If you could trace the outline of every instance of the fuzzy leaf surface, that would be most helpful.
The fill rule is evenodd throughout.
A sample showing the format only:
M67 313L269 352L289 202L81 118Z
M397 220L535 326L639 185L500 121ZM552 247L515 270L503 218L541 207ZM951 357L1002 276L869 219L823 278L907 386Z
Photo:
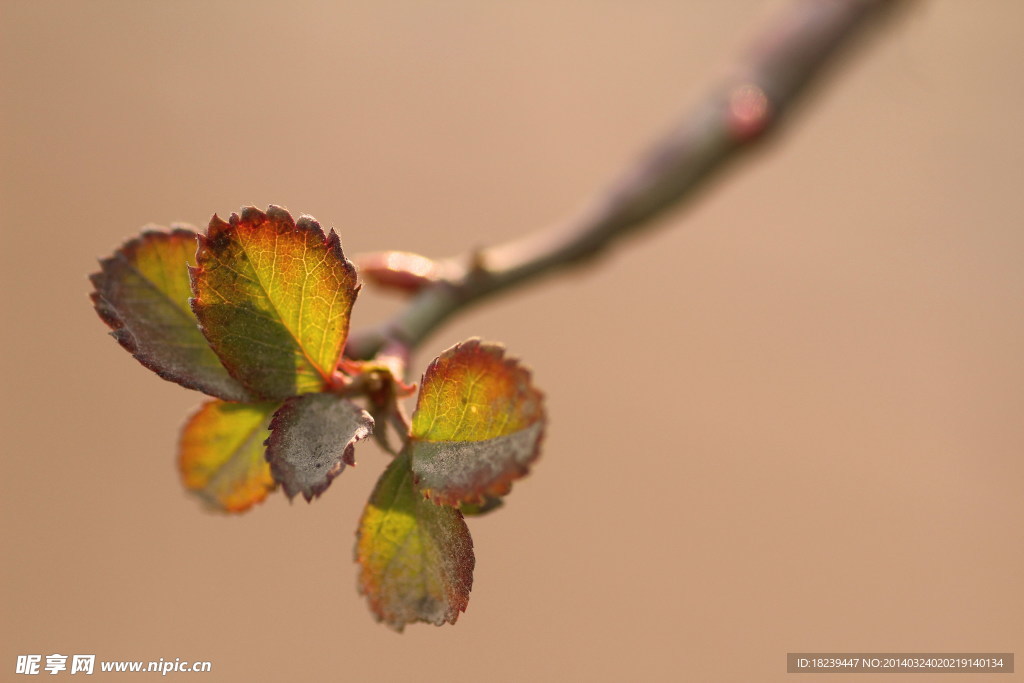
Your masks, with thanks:
M371 610L379 619L400 632L407 624L419 621L439 625L456 622L459 612L466 609L471 588L475 563L472 540L461 512L453 508L435 505L423 498L413 485L408 454L403 453L392 462L382 475L367 505L361 520L356 544L356 559L360 566L359 589L368 599Z
M348 334L350 312L358 290L355 268L344 256L336 232L325 233L314 219L304 216L296 223L285 209L273 206L265 213L251 206L226 222L214 215L205 236L200 236L196 268L191 269L193 294L192 307L207 339L229 372L254 394L267 399L283 399L296 394L321 390L333 375Z
M94 287L91 297L98 315L111 327L114 338L143 365L166 379L220 398L239 401L249 399L250 395L225 369L203 335L189 305L191 291L188 268L196 264L196 233L181 226L167 232L155 225L100 262L101 271L89 276Z
M196 494L211 508L226 512L240 512L263 500L276 486L264 454L264 442L269 434L269 421L280 404L274 403L249 404L218 401L206 402L187 422L181 436L179 455L179 467L185 487Z
M503 346L471 339L447 350L431 363L424 375L412 422L409 449L415 482L424 495L439 504L484 503L488 498L508 494L513 481L525 475L537 457L545 423L542 394L533 386L530 372L513 359L506 357Z
M275 480L281 483L290 499L300 493L308 501L322 494L346 465L355 465L354 444L372 434L374 422L369 413L350 401L328 393L312 393L288 398L275 414L271 422L266 454Z

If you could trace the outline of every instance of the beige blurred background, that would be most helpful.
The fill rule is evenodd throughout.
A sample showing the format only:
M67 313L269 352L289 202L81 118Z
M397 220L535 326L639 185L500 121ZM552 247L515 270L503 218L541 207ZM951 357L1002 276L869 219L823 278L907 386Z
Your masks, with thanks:
M0 679L13 678L16 654L95 653L99 659L212 661L214 681L327 681L784 680L787 651L1024 651L1022 518L1024 470L1024 135L1024 3L923 1L842 67L774 146L719 181L700 201L589 269L536 284L464 315L438 332L416 358L417 373L436 352L472 334L501 341L530 364L548 396L551 424L543 458L498 515L470 521L479 560L469 609L455 627L412 626L401 636L374 622L355 588L353 529L386 457L371 444L319 502L289 504L281 494L239 519L209 514L182 492L174 467L177 430L202 396L158 379L119 348L90 307L87 277L102 257L148 222L204 222L248 204L279 203L337 228L347 253L399 247L441 257L563 220L694 102L779 3L733 2L95 2L0 1L0 87L3 236L3 625ZM364 288L353 325L367 325L396 311L397 301Z

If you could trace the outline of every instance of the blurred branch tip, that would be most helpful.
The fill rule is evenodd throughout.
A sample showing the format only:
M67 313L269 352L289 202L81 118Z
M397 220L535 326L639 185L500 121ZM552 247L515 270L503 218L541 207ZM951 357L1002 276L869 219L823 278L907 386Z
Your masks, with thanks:
M780 128L792 109L820 80L822 76L853 43L883 24L911 0L796 0L757 33L726 78L605 190L595 195L580 213L562 225L495 246L438 262L398 252L371 255L365 260L370 281L414 295L406 307L379 328L358 332L349 340L348 353L353 358L371 358L388 342L415 347L452 315L475 302L541 276L589 260L602 253L619 238L645 226L691 199L706 182Z

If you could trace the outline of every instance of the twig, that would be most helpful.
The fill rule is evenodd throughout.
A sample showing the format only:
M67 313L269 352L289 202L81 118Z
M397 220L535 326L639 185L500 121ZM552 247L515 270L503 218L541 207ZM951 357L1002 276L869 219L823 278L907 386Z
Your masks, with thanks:
M629 234L690 196L716 173L779 127L786 113L846 44L905 0L800 0L756 41L730 77L631 168L623 177L566 226L489 248L441 264L446 277L423 287L395 317L379 328L353 334L347 352L350 358L370 359L388 342L413 349L447 318L475 302L556 269L586 261L608 248L616 239Z

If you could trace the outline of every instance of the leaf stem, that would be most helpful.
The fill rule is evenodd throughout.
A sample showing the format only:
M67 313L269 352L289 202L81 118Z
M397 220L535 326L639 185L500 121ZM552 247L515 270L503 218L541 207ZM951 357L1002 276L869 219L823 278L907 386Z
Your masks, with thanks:
M597 196L581 213L557 229L538 233L443 262L444 279L423 287L398 314L382 326L352 334L346 354L355 359L371 359L387 344L412 350L448 318L480 300L563 268L588 262L615 243L691 197L721 170L778 129L789 111L848 44L907 0L798 0L753 42L727 78L604 192Z

